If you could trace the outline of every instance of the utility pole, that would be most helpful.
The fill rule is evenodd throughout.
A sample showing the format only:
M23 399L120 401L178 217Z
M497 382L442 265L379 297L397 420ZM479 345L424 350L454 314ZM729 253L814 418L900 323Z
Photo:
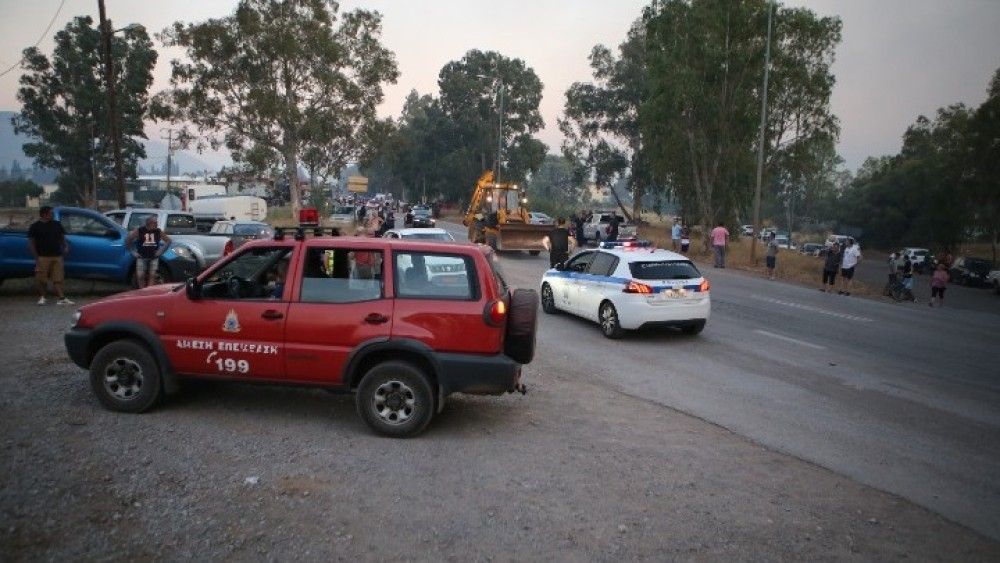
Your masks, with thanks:
M98 0L102 42L105 66L105 77L108 89L108 101L111 141L115 161L116 183L119 208L125 209L126 205L125 184L123 164L122 160L119 119L117 108L116 89L113 63L111 56L111 49L112 33L111 22L107 19L104 0Z
M498 136L498 147L496 169L494 177L494 183L500 183L500 172L503 147L503 131L504 109L504 93L505 87L502 79L498 75L499 91L499 113Z
M85 198L85 206L90 207L97 208L98 178L96 160L96 153L98 140L96 122L92 126L92 132L90 142L91 171L92 173L91 194Z
M767 100L770 58L770 52L773 8L772 1L768 0L768 20L765 55L760 128L759 127L756 181L754 197L754 210L753 215L754 232L751 242L751 251L750 258L752 264L756 264L757 235L761 232L760 215L761 193L767 108Z
M166 191L168 194L172 194L171 189L172 156L173 148L172 131L171 127L166 129L167 134L166 138L161 135L160 139L167 139L166 176ZM186 210L183 199L182 200L182 210Z

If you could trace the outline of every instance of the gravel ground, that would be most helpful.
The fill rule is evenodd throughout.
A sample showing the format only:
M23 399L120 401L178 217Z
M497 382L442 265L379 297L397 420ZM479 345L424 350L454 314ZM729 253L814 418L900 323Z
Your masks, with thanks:
M351 397L317 390L234 384L191 384L160 408L143 415L115 414L102 409L90 391L85 373L68 361L61 341L72 308L36 307L29 292L9 283L0 288L0 366L0 560L160 559L165 560L720 560L999 560L1000 545L908 502L784 454L776 453L709 423L621 393L594 375L573 373L574 359L541 354L526 370L528 396L452 397L424 435L407 441L373 436L356 416ZM85 283L73 291L106 292L112 290Z

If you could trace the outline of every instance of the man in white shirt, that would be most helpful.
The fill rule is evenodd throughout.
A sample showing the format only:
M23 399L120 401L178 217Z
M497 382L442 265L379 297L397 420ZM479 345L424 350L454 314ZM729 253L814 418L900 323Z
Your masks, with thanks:
M860 247L853 238L848 238L843 253L841 270L842 282L842 289L837 293L845 295L850 295L850 290L852 285L855 268L862 258Z

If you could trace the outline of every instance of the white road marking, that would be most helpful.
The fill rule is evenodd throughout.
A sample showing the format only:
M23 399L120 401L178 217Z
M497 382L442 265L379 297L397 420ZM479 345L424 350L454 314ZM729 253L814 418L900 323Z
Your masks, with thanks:
M826 349L825 346L815 344L794 338L781 335L763 330L756 329L754 332L792 343L801 345L816 349Z
M853 321L862 322L874 322L873 319L829 310L804 304L755 295L749 297L756 299L772 303L800 309Z

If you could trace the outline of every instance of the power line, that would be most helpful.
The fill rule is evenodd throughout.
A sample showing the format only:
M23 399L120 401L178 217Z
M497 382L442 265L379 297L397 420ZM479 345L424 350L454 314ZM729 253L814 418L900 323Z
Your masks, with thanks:
M43 39L47 36L63 7L65 3L65 0L61 0L58 8L45 29L41 34L38 39L32 47L36 49ZM0 77L4 76L22 64L24 57L23 56L14 64L2 72L0 72Z

